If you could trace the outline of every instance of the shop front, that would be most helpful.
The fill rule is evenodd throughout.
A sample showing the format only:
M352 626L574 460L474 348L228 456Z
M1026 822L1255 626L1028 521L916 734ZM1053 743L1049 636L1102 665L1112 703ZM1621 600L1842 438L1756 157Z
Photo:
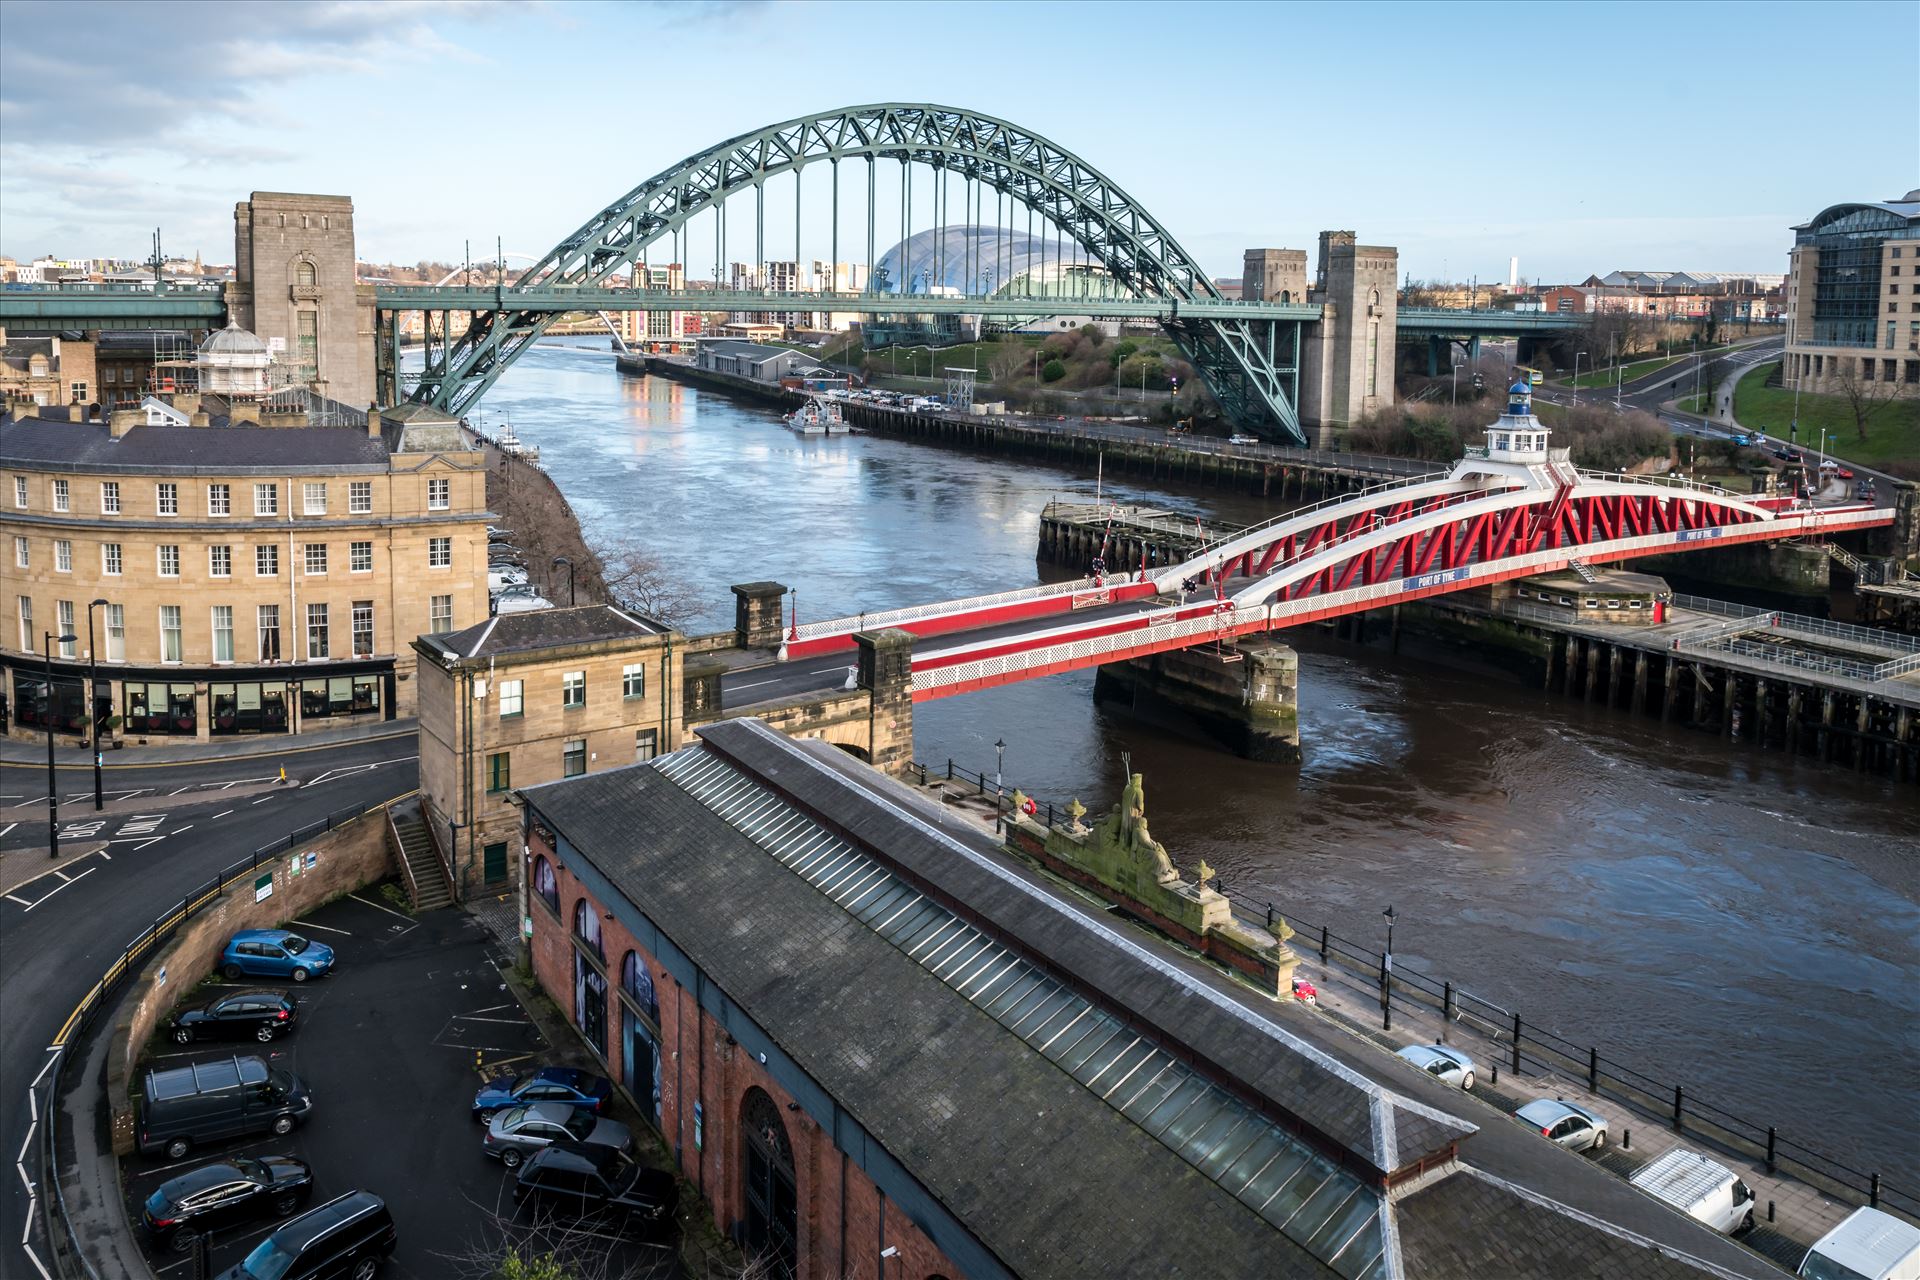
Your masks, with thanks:
M392 659L335 664L321 669L273 667L203 669L103 667L99 670L97 713L108 718L102 725L102 739L135 745L224 736L296 734L326 725L395 718L396 678ZM45 731L50 716L56 734L86 735L84 665L55 663L51 699L43 671L24 665L13 669L4 685L10 696L4 703L9 731L19 734Z

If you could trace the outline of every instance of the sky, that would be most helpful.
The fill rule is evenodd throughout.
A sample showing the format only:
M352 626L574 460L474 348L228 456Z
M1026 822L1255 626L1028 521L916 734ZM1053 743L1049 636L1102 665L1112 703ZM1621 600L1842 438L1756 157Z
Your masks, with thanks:
M0 251L16 257L145 257L156 226L170 255L232 261L232 205L255 189L343 194L355 199L359 257L374 261L460 260L464 243L540 255L630 188L725 139L806 114L869 102L935 103L997 115L1079 154L1147 208L1211 274L1237 277L1246 247L1313 248L1320 229L1354 229L1362 243L1395 245L1412 279L1503 280L1515 255L1523 278L1556 283L1621 268L1783 272L1793 225L1836 202L1896 198L1920 182L1920 3L1702 4L805 3L417 2L138 3L0 0ZM803 256L828 257L831 229L824 198L807 200L800 233ZM769 232L768 258L792 256L791 193L781 233Z

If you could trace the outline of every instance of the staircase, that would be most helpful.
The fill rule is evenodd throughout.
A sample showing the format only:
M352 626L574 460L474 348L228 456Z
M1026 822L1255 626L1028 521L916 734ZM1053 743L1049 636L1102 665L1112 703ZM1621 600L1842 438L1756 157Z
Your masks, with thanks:
M453 897L441 860L436 850L427 824L422 814L418 797L412 797L389 808L389 839L402 866L404 879L415 911L425 911L451 905Z
M1857 581L1867 581L1866 567L1860 559L1836 544L1828 542L1823 544L1823 549L1829 557L1851 571Z
M1573 572L1585 583L1592 584L1600 581L1600 575L1593 567L1578 559L1570 559L1568 563Z

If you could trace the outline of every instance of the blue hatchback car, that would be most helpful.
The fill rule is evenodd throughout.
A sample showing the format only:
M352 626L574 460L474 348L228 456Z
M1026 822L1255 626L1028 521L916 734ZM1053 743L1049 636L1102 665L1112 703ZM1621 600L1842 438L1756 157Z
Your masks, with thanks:
M476 1093L471 1108L475 1119L489 1120L495 1112L510 1107L545 1101L565 1102L603 1115L612 1095L611 1082L604 1077L574 1068L550 1066L522 1075L504 1073L493 1078Z
M228 979L248 976L289 979L297 983L326 974L333 967L335 955L330 947L285 930L245 930L232 935L222 954L221 970Z

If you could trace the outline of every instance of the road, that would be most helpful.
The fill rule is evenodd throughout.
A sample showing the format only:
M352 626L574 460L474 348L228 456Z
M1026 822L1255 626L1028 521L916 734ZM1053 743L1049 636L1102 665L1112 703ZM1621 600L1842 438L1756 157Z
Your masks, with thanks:
M261 759L108 767L106 790L139 792L116 800L92 846L110 840L101 851L40 872L24 866L0 900L0 1014L7 1032L0 1040L0 1146L25 1155L33 1123L26 1092L44 1064L49 1043L106 966L164 909L229 865L275 839L341 809L374 805L417 786L416 738L406 736L304 752L289 758L287 785ZM45 849L44 769L9 763L0 772L0 796L1 827L18 823L1 838L5 865L18 866L27 848ZM23 1165L0 1197L0 1275L27 1277L39 1275L22 1246L33 1200ZM90 766L60 768L64 817L92 822ZM244 781L272 774L271 785Z

